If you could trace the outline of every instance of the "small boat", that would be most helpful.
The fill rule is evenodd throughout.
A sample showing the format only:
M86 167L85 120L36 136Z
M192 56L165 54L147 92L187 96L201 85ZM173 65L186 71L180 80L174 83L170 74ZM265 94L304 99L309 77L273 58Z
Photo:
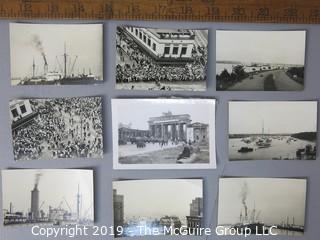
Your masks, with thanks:
M270 141L268 141L265 139L258 139L260 140L256 141L256 146L257 144L258 148L267 148L271 146L271 145Z
M253 148L245 147L241 147L238 151L239 153L243 153L252 152L253 150Z

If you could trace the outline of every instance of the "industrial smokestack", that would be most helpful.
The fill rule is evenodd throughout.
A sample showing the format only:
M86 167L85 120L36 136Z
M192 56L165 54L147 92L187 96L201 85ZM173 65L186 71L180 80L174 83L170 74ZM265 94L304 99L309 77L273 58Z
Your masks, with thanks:
M31 192L31 217L34 221L35 220L39 219L40 214L39 203L39 193L38 186L41 175L42 174L36 174L35 179L34 189Z

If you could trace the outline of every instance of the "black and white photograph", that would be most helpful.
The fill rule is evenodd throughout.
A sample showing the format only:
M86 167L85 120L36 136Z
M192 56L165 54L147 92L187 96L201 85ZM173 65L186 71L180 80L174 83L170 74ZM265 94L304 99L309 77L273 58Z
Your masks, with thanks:
M283 178L220 178L219 183L218 223L219 228L224 228L225 235L229 235L235 230L240 233L246 232L255 235L272 235L303 236L305 228L305 219L306 201L307 183L307 179Z
M317 101L231 101L229 104L229 160L315 160L317 155L316 143L317 139Z
M203 179L156 179L154 180L127 180L113 181L113 192L114 224L114 229L122 229L115 237L129 237L151 235L170 235L171 231L175 235L179 235L178 231L174 232L177 229L182 229L189 234L199 233L199 228L203 228Z
M11 85L49 85L98 84L103 82L103 24L38 24L16 23L10 23L10 45L11 67Z
M304 74L306 39L306 31L236 31L220 30L216 32L216 89L222 91L302 91L304 88Z
M2 180L2 194L3 224L6 226L39 225L49 225L53 226L72 225L92 225L94 221L94 197L93 174L93 170L63 169L21 169L17 170L1 170Z
M215 137L215 99L159 99L112 99L113 148L114 166L115 169L187 169L216 168Z
M72 98L61 98L29 99L15 99L10 101L10 113L12 133L14 160L47 160L61 158L102 158L103 152L102 104L102 97L74 97Z
M195 30L191 29L171 29L149 28L130 26L118 26L116 38L116 89L139 90L154 90L177 91L205 91L206 87L208 50L208 30L202 29Z

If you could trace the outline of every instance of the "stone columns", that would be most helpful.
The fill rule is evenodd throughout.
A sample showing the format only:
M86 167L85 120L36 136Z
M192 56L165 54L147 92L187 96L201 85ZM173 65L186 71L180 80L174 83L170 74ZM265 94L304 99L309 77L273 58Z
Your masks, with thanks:
M180 123L179 126L179 139L182 140L180 141L185 140L184 126L183 128L184 124L185 123Z
M172 123L171 128L172 140L175 141L177 136L176 135L176 126L177 125L173 124Z

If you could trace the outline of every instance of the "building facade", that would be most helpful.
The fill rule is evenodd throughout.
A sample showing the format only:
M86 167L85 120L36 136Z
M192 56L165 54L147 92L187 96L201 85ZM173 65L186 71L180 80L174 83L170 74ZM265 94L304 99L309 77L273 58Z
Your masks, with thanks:
M151 137L158 139L161 139L167 141L169 140L174 141L185 141L187 137L187 125L191 123L190 114L174 115L170 112L165 112L162 116L158 117L150 117L148 123Z
M189 228L189 232L192 233L196 232L196 230L202 226L203 208L203 198L198 197L193 200L192 201L190 205L190 216L187 216L187 227Z
M203 199L199 197L192 200L192 201L190 205L190 216L202 216L203 212Z
M187 141L190 142L199 142L197 143L205 142L205 143L209 141L208 128L208 124L205 124L197 122L195 123L189 124L187 127Z
M173 60L192 60L192 51L195 45L195 35L194 31L190 30L183 30L161 29L154 29L140 28L128 26L123 28L134 40L137 44L150 54L154 58L160 60L160 59Z
M114 225L114 229L116 230L118 226L124 227L124 196L122 195L117 194L117 192L114 188L113 190L113 209ZM115 231L115 234L117 237L117 231Z
M10 117L12 122L15 122L28 116L32 114L33 112L31 105L29 100L14 100L10 101Z
M145 130L133 129L126 127L119 127L118 130L118 136L119 144L125 144L133 139L140 138L148 138L150 137L150 133L149 130Z

